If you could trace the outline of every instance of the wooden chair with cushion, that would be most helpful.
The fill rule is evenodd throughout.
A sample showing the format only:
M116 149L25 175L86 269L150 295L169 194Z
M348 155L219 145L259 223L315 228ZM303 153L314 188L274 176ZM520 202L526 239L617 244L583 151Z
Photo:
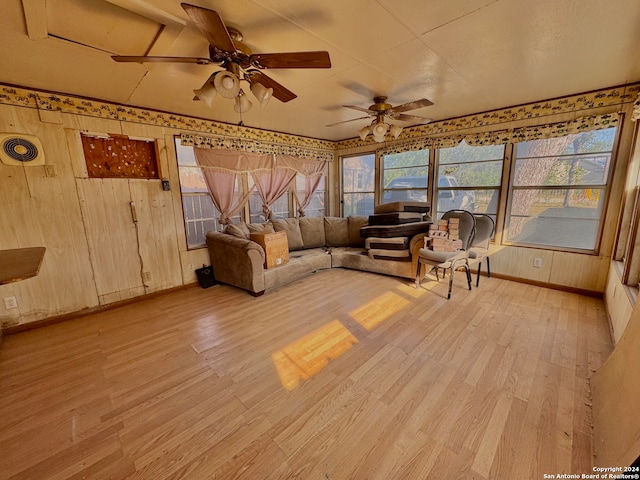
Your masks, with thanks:
M472 244L475 232L475 217L470 212L462 210L450 210L443 215L442 219L447 220L454 218L459 218L459 237L462 242L462 250L451 252L446 252L434 251L428 248L423 248L419 250L416 276L416 288L420 288L421 270L423 265L431 265L436 275L437 280L439 280L439 270L443 268L443 279L446 274L446 270L450 270L449 286L447 300L451 297L454 273L458 268L464 268L466 273L469 290L471 290L471 277L468 260L469 258L468 249Z
M476 227L475 236L469 249L469 258L472 264L477 263L477 273L476 288L479 284L482 262L485 258L487 265L487 275L490 279L489 243L493 236L495 228L494 220L489 215L483 214L474 214L476 221Z

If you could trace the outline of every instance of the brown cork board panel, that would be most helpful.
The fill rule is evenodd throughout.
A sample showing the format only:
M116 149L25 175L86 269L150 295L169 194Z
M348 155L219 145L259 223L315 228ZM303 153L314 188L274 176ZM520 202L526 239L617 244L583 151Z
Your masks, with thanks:
M155 179L159 178L155 141L133 140L123 136L98 137L85 135L81 135L87 169L89 178L122 178Z

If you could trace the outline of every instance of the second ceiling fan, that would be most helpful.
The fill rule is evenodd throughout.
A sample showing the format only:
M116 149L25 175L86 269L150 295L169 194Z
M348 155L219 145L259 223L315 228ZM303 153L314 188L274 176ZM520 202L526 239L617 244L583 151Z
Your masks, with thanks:
M322 51L271 53L254 54L248 46L242 42L242 34L234 28L226 26L218 12L182 2L181 6L209 43L209 57L134 56L112 55L113 60L120 62L166 62L170 63L219 64L224 70L213 73L201 88L194 91L197 100L204 100L210 107L217 94L227 98L236 100L235 110L241 113L249 109L251 105L240 87L240 81L247 81L253 93L264 107L272 95L283 103L292 100L298 96L261 71L267 69L310 68L331 68L331 62L328 52Z
M395 107L387 102L387 96L374 96L374 104L367 108L351 105L344 105L344 107L367 113L367 116L360 117L327 125L327 127L373 117L371 124L359 130L358 134L363 141L371 132L375 142L383 142L386 134L390 132L393 137L397 138L402 131L402 127L385 123L384 118L386 116L399 121L419 121L422 123L429 123L431 119L419 116L406 114L405 112L433 105L432 101L425 99L421 99L406 103Z

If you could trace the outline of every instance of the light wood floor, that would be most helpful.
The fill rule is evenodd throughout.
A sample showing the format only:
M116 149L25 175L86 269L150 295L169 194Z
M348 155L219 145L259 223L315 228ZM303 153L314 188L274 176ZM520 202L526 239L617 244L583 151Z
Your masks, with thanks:
M425 281L419 291L408 281L362 272L339 269L319 273L256 298L232 287L218 286L205 290L196 287L76 320L6 337L0 348L0 478L5 479L304 479L542 479L544 473L591 473L591 414L588 378L612 349L602 300L491 278L481 278L480 288L467 291L459 274L450 302L445 299L447 282Z

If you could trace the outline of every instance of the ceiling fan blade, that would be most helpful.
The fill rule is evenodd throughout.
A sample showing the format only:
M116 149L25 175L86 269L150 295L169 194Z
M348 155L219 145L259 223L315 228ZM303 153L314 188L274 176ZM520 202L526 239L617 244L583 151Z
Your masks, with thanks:
M375 112L366 108L357 106L349 105L344 105L344 107L354 109L363 112L365 112L371 115L375 115Z
M258 68L276 69L279 68L331 68L331 63L329 53L325 51L312 51L308 52L271 53L265 54L254 54L250 56L250 60L251 64Z
M426 123L427 123L433 120L428 118L413 115L401 114L394 114L396 115L391 115L395 120L404 121L422 121Z
M230 35L223 21L218 13L212 10L185 3L181 3L182 7L196 26L211 45L227 52L235 52L236 48Z
M251 76L252 81L256 82L261 84L267 88L273 88L273 96L279 100L283 102L287 102L296 98L298 96L262 72L260 71L251 71L247 73Z
M366 117L361 117L353 119L342 121L334 123L325 126L328 127L334 126L336 125L351 122L364 119L369 119L370 117L368 116L364 116Z
M133 62L137 63L154 62L186 63L190 63L206 65L213 63L211 59L198 57L179 57L157 56L130 56L112 55L112 60L119 62Z
M433 105L432 101L425 99L421 99L415 101L396 106L390 109L390 111L397 112L403 112L411 110L425 107Z

